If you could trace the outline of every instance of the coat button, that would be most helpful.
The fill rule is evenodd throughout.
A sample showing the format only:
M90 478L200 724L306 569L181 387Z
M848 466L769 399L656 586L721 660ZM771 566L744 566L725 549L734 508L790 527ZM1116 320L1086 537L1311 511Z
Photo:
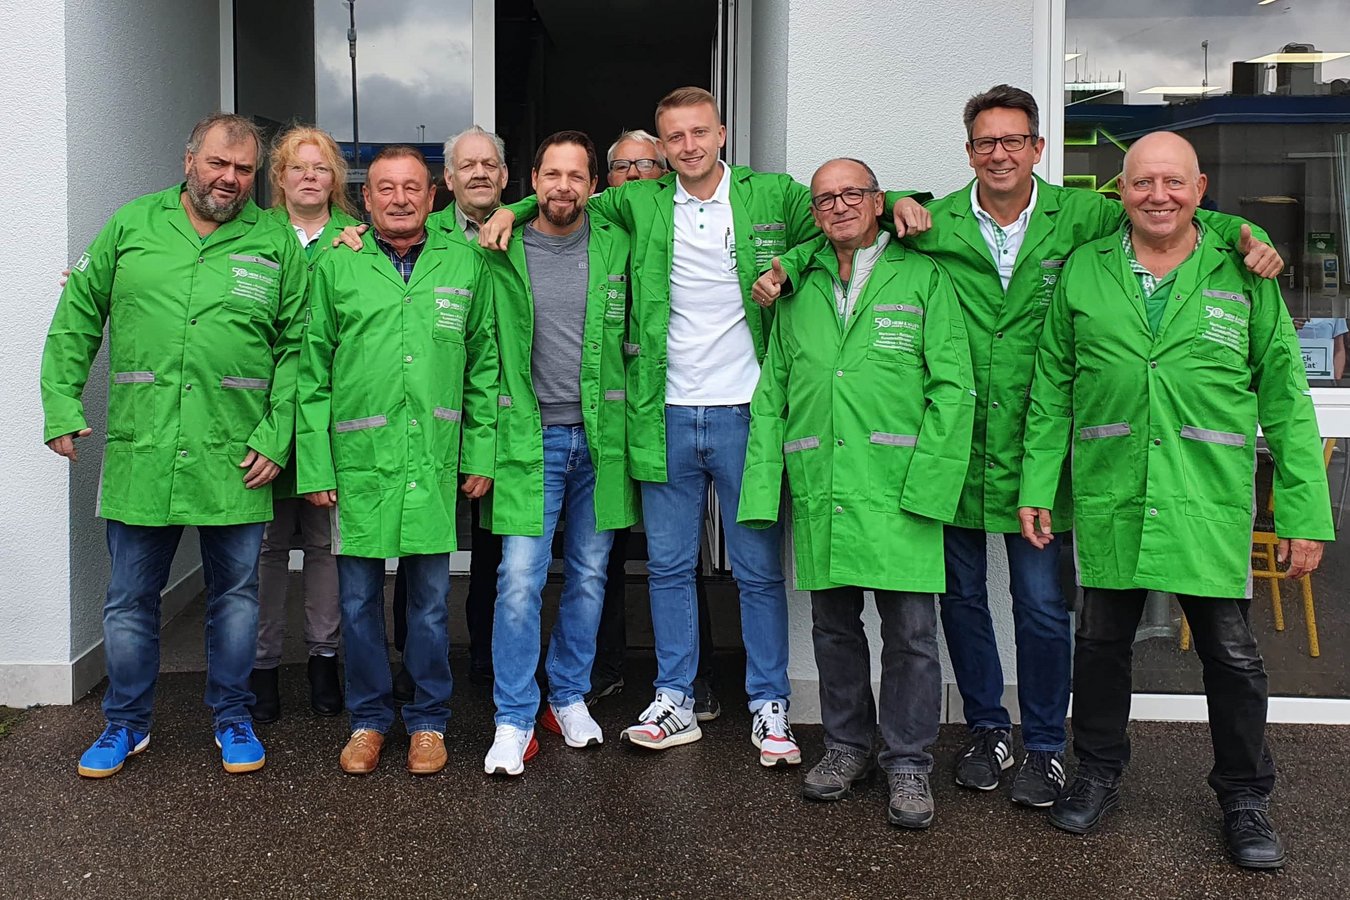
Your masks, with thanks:
M192 389L192 385L189 383L184 385L184 389L185 391L189 391Z
M836 444L841 447L845 445L843 444L845 443L843 439L837 439Z
M186 450L180 450L180 457L184 457L184 458L188 456L188 451Z
M991 404L991 408L996 409L998 409L1000 405L997 401L993 401Z
M405 355L404 360L405 363L411 363L413 360L413 356L409 355Z
M841 506L836 506L834 510L836 514L839 514L843 512L843 507Z
M203 264L205 262L204 257L199 257L198 262L199 264Z
M195 318L190 320L190 324L192 325L196 325L197 323L197 318L196 320Z
M1154 438L1153 443L1156 446L1160 446L1162 442L1160 441L1162 440Z
M1159 511L1155 508L1150 508L1149 513L1150 516L1157 516Z
M837 377L843 377L844 373L843 370L838 370L836 373Z
M1156 361L1150 361L1149 365L1151 369L1156 369L1158 365Z
M404 298L404 300L405 304L409 304L412 302L412 298L409 296Z
M414 418L410 420L410 426L417 426L418 424L418 420Z
M986 465L988 469L992 469L995 468L995 463L992 461L988 461Z
M1005 334L1001 331L1000 331L996 333L995 337L998 339L1002 339L1004 335Z
M414 489L417 487L417 483L414 481L410 481L408 485L409 489Z

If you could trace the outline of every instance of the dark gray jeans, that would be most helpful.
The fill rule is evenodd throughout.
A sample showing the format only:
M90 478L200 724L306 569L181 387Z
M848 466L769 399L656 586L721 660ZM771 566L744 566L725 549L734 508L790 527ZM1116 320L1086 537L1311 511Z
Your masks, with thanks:
M874 593L881 621L882 646L879 720L871 685L870 654L861 619L864 597L862 588L849 587L811 592L814 654L819 674L821 714L827 748L871 753L878 723L883 741L877 764L888 773L930 773L934 761L927 748L937 740L941 711L941 673L936 636L937 614L934 594L880 591Z

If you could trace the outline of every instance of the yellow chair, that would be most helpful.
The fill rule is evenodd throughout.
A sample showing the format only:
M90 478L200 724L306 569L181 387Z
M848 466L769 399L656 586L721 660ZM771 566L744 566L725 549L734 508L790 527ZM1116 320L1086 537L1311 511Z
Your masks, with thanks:
M1254 528L1252 537L1253 545L1251 553L1253 578L1263 578L1268 580L1271 588L1273 617L1276 631L1282 633L1285 629L1280 583L1284 576L1277 568L1277 548L1279 539L1273 531ZM1313 593L1310 575L1304 575L1299 580L1301 586L1310 657L1316 658L1320 656L1320 648L1316 624ZM1183 612L1180 647L1183 652L1189 650L1191 645L1191 633L1189 625ZM1324 467L1329 467L1337 440L1329 437L1324 442ZM1267 521L1273 528L1274 496L1272 491L1267 507Z

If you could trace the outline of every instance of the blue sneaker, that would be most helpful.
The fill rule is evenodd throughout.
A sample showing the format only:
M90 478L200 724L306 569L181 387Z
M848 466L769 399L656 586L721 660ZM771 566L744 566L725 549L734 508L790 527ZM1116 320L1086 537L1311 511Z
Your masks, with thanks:
M103 778L111 776L121 770L127 757L142 752L149 746L149 733L135 733L124 726L109 724L95 742L81 756L78 767L78 773L82 776L93 778Z
M234 774L251 772L262 768L265 762L265 752L262 744L254 732L250 722L242 721L219 727L215 732L215 742L222 752L222 763L226 772Z

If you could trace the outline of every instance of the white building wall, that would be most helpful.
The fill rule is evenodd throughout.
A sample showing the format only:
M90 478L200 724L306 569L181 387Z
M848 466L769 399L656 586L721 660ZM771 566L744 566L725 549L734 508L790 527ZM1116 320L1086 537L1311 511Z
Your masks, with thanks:
M767 170L784 170L805 182L823 161L838 156L856 156L871 164L884 187L925 190L939 196L965 185L972 176L963 148L962 106L968 97L1002 81L1034 90L1043 109L1052 106L1041 85L1046 79L1035 63L1037 49L1047 46L1050 0L1013 4L979 0L948 4L909 0L862 4L840 0L754 0L753 96L755 113L751 141L755 164ZM811 645L809 594L790 593L790 675L793 681L794 721L818 721L818 684ZM989 543L990 595L1006 682L1015 682L1015 657L1005 551L1001 539ZM875 610L869 605L866 615L875 676L879 676L879 640ZM950 686L943 711L950 718L959 718L959 700ZM953 679L943 646L944 678L950 685Z
M0 333L0 383L4 383L5 425L0 431L0 458L7 464L0 480L0 506L8 517L0 539L0 704L63 703L78 697L102 676L101 610L108 572L103 524L93 516L106 398L106 360L96 362L85 399L94 436L82 442L79 464L71 467L41 445L43 421L38 385L38 363L46 331L59 294L56 277L83 250L117 207L138 195L170 185L182 177L183 142L194 120L216 108L220 99L219 0L143 0L135 4L93 4L71 0L0 0L0 11L7 26L0 38L0 112L5 122L8 165L0 173L0 215L15 225L0 238L0 274L7 289L6 326ZM200 560L190 533L170 577L170 595L196 593Z

